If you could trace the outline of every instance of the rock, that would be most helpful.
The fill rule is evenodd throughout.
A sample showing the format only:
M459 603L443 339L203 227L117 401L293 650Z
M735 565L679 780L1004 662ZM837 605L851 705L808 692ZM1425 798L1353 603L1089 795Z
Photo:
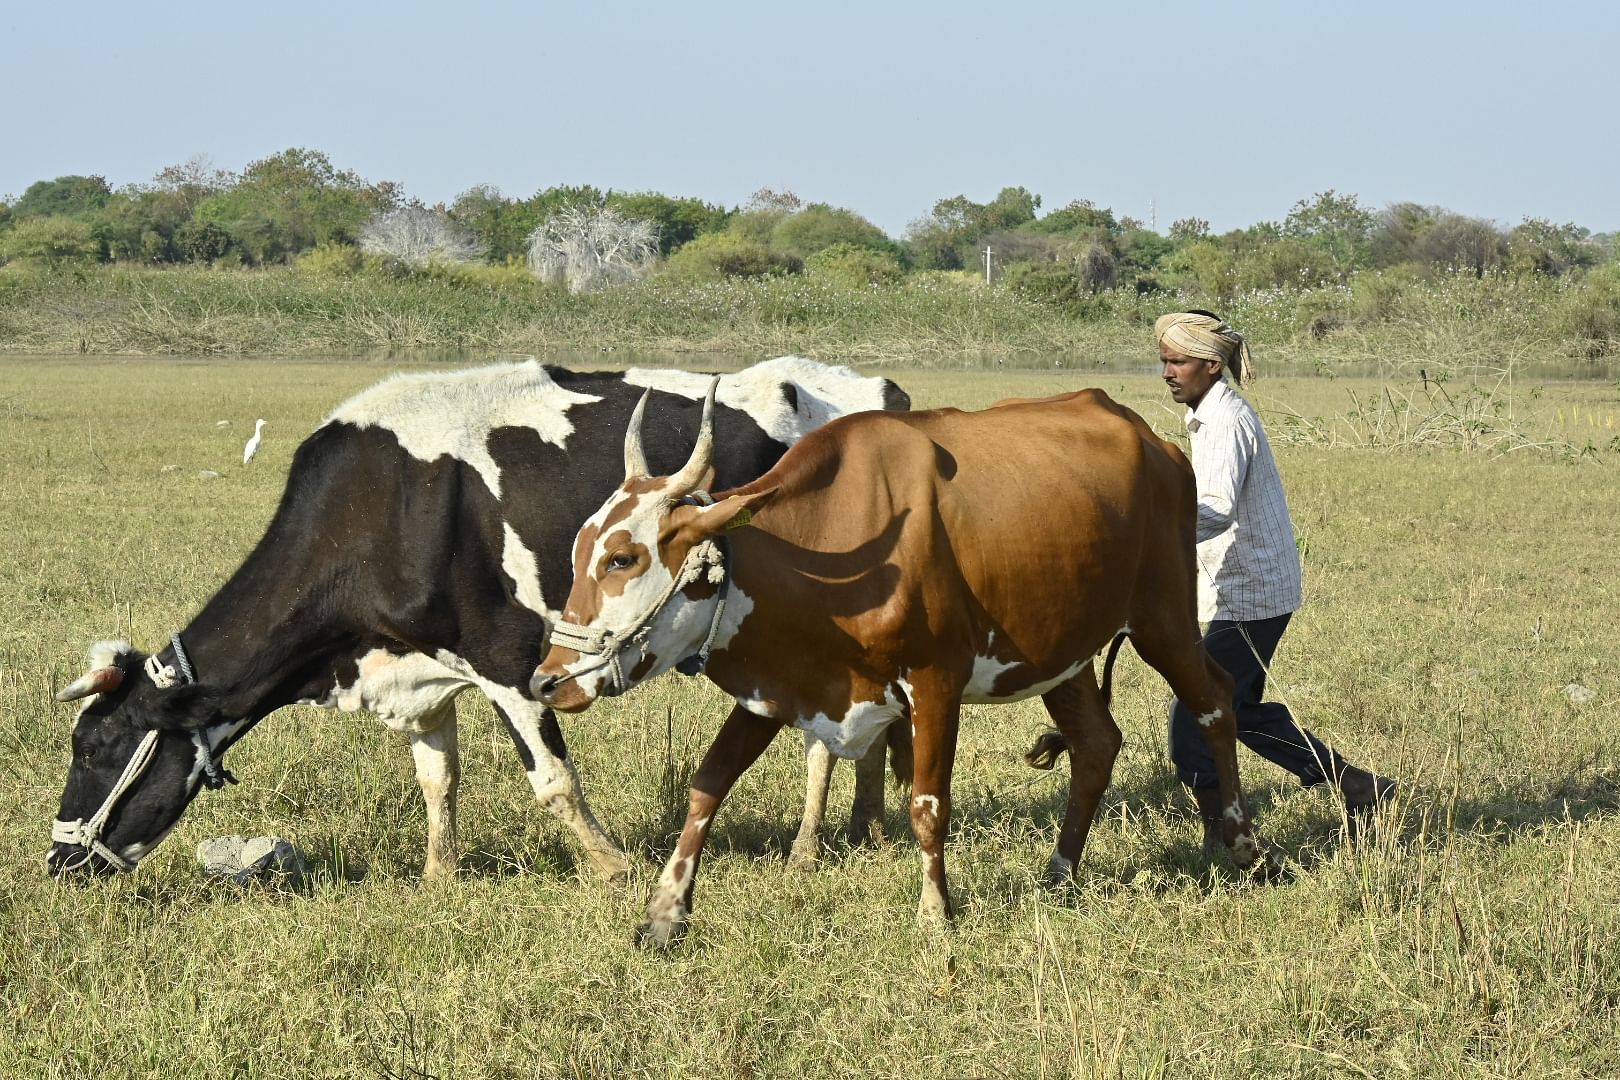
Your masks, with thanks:
M1573 704L1579 706L1587 704L1596 697L1596 691L1592 689L1576 683L1570 683L1563 688L1563 692Z
M209 469L204 469L197 473L198 477L205 479L210 479L219 478L222 474L217 471Z
M212 876L227 878L238 884L244 884L255 877L288 879L292 883L298 883L307 873L307 867L301 855L291 843L278 837L258 837L226 836L205 840L198 845L197 857L205 872Z

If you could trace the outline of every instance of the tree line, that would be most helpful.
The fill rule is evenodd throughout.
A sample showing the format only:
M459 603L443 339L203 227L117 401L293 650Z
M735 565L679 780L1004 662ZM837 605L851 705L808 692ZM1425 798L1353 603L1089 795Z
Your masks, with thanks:
M704 278L814 274L856 285L892 283L920 273L986 274L1029 295L1083 312L1096 296L1110 290L1180 290L1223 299L1259 290L1343 283L1360 271L1396 269L1419 276L1449 273L1565 276L1617 260L1616 236L1533 216L1511 227L1437 207L1402 201L1376 210L1331 189L1298 201L1282 219L1216 234L1201 218L1178 219L1162 234L1149 224L1082 199L1043 214L1040 195L1010 186L983 204L961 195L940 199L895 239L854 211L765 189L737 208L654 192L618 192L587 186L552 186L525 198L510 198L492 186L473 187L448 205L423 206L394 181L373 182L337 166L321 151L293 147L229 173L197 159L162 170L151 182L115 189L101 176L63 176L34 182L19 198L0 200L0 260L26 264L96 261L155 265L273 266L302 260L356 271L370 265L398 270L431 260L556 268L556 253L592 243L578 230L595 229L635 252L634 268ZM625 277L603 271L603 282Z

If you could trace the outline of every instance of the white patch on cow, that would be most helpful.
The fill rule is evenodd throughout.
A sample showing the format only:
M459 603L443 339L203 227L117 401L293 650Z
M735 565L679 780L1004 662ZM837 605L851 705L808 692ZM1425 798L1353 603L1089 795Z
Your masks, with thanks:
M1258 847L1255 841L1246 833L1239 833L1232 845L1233 856L1240 865L1247 865L1253 862L1258 853Z
M392 432L409 455L425 462L447 455L472 465L497 499L502 495L499 469L487 450L488 433L503 426L534 429L544 441L563 448L575 428L567 414L574 405L597 401L601 398L561 388L535 359L522 362L447 373L412 373L396 375L340 404L327 418L327 423L340 422L363 428L375 426Z
M1208 728L1223 716L1222 710L1217 708L1212 713L1201 715L1196 720L1201 727Z
M724 651L738 635L745 620L755 607L755 602L733 581L726 598L726 606L716 633L713 649L717 651ZM712 611L708 617L712 618Z
M1244 821L1245 816L1243 812L1240 800L1235 798L1232 804L1224 810L1224 816L1233 821L1240 824Z
M776 718L777 713L777 707L775 703L761 696L760 691L756 689L751 697L736 697L737 704L753 715L768 719Z
M1075 677L1079 672L1092 663L1093 656L1072 664L1055 677L1033 683L1003 695L996 695L992 693L996 679L1001 672L1018 665L1004 663L992 657L975 657L973 673L962 695L962 702L974 704L1007 703L1041 695Z
M931 873L926 872L929 865L925 863L925 873L919 901L918 914L918 922L931 923L942 922L947 918L948 906L938 884Z
M708 815L694 822L694 829L701 831L706 829L711 819Z
M739 372L722 375L715 399L719 403L748 413L770 437L789 445L834 418L854 412L883 409L884 378L863 376L846 367L826 364L796 356L785 356L761 362ZM626 383L696 400L705 397L712 376L698 373L632 368L625 372ZM793 383L799 407L790 408L781 391L782 383Z
M895 695L893 688L887 688L882 702L853 702L842 717L835 719L822 712L812 717L794 719L791 724L821 740L838 757L852 759L862 758L883 732L904 713L905 703Z
M939 800L936 795L916 795L912 800L913 809L925 810L932 816L937 817L939 813Z
M126 639L110 639L93 642L88 651L88 671L117 665L120 659L133 651L133 647Z
M503 522L504 539L502 555L502 568L514 583L516 600L524 607L548 619L554 620L555 616L546 609L540 586L540 577L535 554L522 541L510 524Z
M306 703L348 711L370 710L391 729L407 734L422 730L419 726L424 719L437 716L442 706L471 684L472 672L460 660L447 653L436 659L417 653L397 655L381 649L372 649L358 659L358 678L352 684L335 686L325 698ZM454 667L443 662L445 656L454 661Z

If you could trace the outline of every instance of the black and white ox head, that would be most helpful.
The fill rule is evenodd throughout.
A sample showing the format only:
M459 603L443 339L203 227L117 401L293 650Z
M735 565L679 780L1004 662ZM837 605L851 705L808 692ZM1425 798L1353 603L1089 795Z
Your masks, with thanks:
M247 724L222 722L213 693L197 684L174 681L171 669L158 668L154 679L148 657L122 641L103 641L90 648L89 672L58 693L57 701L83 701L72 735L72 757L47 859L51 873L129 871L167 836L202 785L219 786L230 776L217 763L218 756Z

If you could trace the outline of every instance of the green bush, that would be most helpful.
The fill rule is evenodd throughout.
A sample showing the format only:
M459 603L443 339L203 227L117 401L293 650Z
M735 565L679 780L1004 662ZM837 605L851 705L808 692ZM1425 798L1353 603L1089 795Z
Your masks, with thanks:
M881 252L848 243L839 243L823 249L806 260L805 269L811 276L828 280L843 287L852 288L892 284L902 279L905 273L897 256L890 252Z
M795 256L774 253L761 244L734 233L708 233L685 245L671 256L665 265L665 272L680 277L701 280L719 280L725 278L750 278L801 273L804 268L803 260Z
M295 267L298 272L324 278L338 278L352 276L361 271L367 259L358 248L348 244L322 243L297 257Z
M834 245L882 251L892 251L894 246L881 229L854 212L820 203L816 203L783 218L775 224L770 233L769 246L773 252L807 258Z
M90 223L67 217L55 216L27 218L16 222L10 230L0 235L0 258L50 265L74 261L93 261L101 250Z
M1020 263L1007 268L1002 279L1005 286L1026 297L1057 308L1069 315L1083 321L1097 321L1112 313L1111 293L1094 293L1079 272L1064 265Z
M177 246L186 258L193 262L210 264L222 258L231 247L231 235L224 227L214 222L194 218L189 220L177 230L175 240Z

